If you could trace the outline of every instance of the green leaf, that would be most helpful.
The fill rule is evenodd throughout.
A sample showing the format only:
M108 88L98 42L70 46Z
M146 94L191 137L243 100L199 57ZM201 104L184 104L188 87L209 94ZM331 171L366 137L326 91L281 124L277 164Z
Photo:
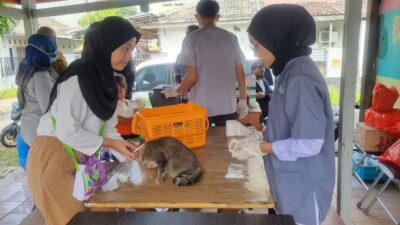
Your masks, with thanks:
M102 10L88 13L85 15L81 16L78 20L78 24L83 27L86 27L91 24L97 21L100 21L109 16L116 16L127 17L135 15L137 12L135 7L127 7L123 8L117 8L105 10Z
M0 16L0 26L1 24L0 31L0 37L2 37L7 33L8 33L10 28L11 28L10 24L14 25L16 24L16 20L10 17L2 16Z

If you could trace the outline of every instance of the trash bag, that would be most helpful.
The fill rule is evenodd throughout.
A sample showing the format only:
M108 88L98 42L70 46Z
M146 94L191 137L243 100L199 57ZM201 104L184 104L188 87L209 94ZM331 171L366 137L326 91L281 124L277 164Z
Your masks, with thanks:
M398 140L390 147L380 156L379 157L379 161L381 161L393 164L399 167L400 167L400 140Z
M373 93L372 104L372 108L374 111L381 112L386 112L391 111L399 96L399 92L398 91L394 86L390 89L384 85L380 83L377 83L374 88Z
M377 129L388 133L396 137L400 137L400 109L392 109L391 111L387 112L379 112L375 111L370 108L370 109L366 110L364 116L364 122L369 125Z

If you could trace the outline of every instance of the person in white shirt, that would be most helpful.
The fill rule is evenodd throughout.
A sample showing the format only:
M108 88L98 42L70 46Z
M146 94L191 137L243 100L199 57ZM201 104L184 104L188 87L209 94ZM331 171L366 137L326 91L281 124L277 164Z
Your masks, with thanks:
M118 74L114 76L117 83L118 89L118 99L117 109L118 123L116 127L118 132L125 140L130 139L138 137L132 133L132 121L134 114L137 110L141 108L145 108L147 102L143 98L139 98L131 100L125 98L126 94L126 90L127 86L123 75Z
M122 71L132 57L131 53L141 36L126 19L114 16L105 18L85 39L84 46L89 44L93 48L89 53L72 63L56 82L50 96L49 106L46 113L41 119L37 131L38 136L32 146L28 158L27 169L27 179L34 203L43 215L47 225L66 225L75 214L85 210L84 204L73 197L75 167L73 161L64 149L64 145L70 146L74 151L76 158L81 159L85 156L92 156L102 147L110 148L120 162L137 159L139 152L135 150L135 146L121 138L115 128L117 121L116 111L118 99L117 87L114 77L114 71ZM105 125L103 135L98 131Z

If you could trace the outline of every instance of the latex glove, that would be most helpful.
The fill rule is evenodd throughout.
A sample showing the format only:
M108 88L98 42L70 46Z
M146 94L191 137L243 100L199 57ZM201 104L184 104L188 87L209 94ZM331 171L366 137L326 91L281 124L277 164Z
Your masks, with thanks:
M229 150L234 158L241 160L246 160L255 157L261 157L264 155L261 151L260 145L260 141L251 141L244 139L232 139L229 143Z
M160 92L167 98L171 98L179 96L179 93L177 93L176 88L174 88L168 87L170 88L166 88Z
M239 115L239 119L241 119L245 117L248 113L249 108L247 104L247 100L245 99L240 99L237 106L238 108Z
M258 131L254 131L246 137L246 140L251 141L263 141L264 139L263 133Z

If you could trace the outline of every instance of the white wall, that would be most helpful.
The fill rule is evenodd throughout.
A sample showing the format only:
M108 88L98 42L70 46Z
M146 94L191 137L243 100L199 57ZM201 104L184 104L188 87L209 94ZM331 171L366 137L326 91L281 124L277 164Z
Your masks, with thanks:
M176 57L179 53L181 49L182 45L183 38L185 37L185 30L186 26L181 26L183 27L174 27L160 28L159 30L160 46L162 50L162 52L166 52L169 57Z
M182 45L183 38L185 37L185 29L190 24L186 24L179 27L173 27L159 28L160 46L162 48L162 52L167 52L168 56L172 56L172 57L176 56L180 52ZM227 30L237 35L239 43L242 49L246 55L251 53L250 44L248 38L247 30L248 24L220 24L218 26ZM233 29L235 25L239 28L239 31L234 31Z
M329 31L330 27L330 23L332 23L332 29L334 32L338 32L338 38L336 42L334 43L332 43L331 47L336 48L342 48L343 46L343 37L344 21L331 21L333 22L327 21L317 21L316 24L316 33L317 37L316 38L317 42L316 43L313 47L315 48L319 48L328 47L328 44L326 43L320 43L318 42L319 32L322 31Z
M1 52L0 57L10 57L9 47L13 49L13 55L14 57L23 58L25 55L25 50L27 43L27 39L23 36L15 36L13 37L3 37L3 38L0 43L1 47ZM58 51L64 52L62 53L67 54L73 54L75 49L78 49L81 45L81 41L77 40L72 40L64 38L59 38L57 39Z
M74 54L75 50L80 48L81 46L81 41L78 40L62 39L59 38L57 41L57 45L58 51L64 52L62 53L65 54Z

